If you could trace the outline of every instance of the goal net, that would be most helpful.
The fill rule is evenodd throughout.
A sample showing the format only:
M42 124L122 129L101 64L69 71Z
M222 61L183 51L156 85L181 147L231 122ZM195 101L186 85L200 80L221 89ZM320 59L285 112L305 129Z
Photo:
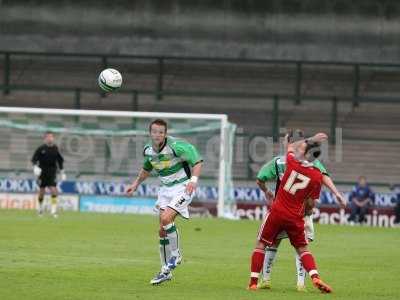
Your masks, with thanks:
M218 216L222 216L233 205L232 192L232 153L234 138L235 126L227 121L227 115L205 114L107 111L84 110L47 109L0 107L0 150L0 169L2 177L32 177L32 166L30 160L35 149L43 142L42 138L44 132L50 131L55 134L56 142L65 160L65 169L69 179L131 181L138 173L142 166L143 160L143 147L149 141L148 128L150 122L157 118L165 119L168 123L168 135L185 139L194 144L198 149L204 160L200 186L208 186L217 191L217 199L209 199L216 202Z

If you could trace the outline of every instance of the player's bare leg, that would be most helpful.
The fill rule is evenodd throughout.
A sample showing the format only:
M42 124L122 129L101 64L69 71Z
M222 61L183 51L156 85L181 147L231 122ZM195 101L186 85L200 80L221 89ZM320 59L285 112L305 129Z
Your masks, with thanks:
M50 188L51 196L51 213L55 219L56 218L58 217L57 211L57 207L58 201L57 196L58 194L57 187L53 186L52 187L48 187Z
M271 289L271 278L272 268L275 261L278 248L280 244L281 240L276 240L276 242L271 246L267 246L265 249L265 255L262 273L262 277L261 281L258 285L258 288L263 289Z
M174 221L177 215L177 212L169 207L166 207L162 212L160 218L161 223L162 227L165 231L169 242L171 254L170 258L168 261L167 266L170 270L174 269L181 263L182 259L179 246L179 233L174 223Z
M257 285L259 276L262 269L265 256L265 252L266 244L262 241L257 241L256 245L251 258L251 269L250 280L248 288L250 290L257 290Z
M44 188L40 188L38 194L38 212L39 216L42 216L44 212L43 201L44 203L45 188L43 187Z
M309 251L307 246L304 246L296 248L296 250L300 258L302 264L310 276L312 280L314 286L319 289L322 293L330 293L332 292L332 288L320 279L317 269L317 267L313 256L310 251Z

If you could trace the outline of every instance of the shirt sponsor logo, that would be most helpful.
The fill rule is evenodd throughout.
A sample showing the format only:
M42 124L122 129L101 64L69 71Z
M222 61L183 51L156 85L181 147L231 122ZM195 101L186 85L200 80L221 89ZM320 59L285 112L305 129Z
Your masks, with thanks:
M162 170L170 167L171 165L171 161L151 161L152 166L156 169L158 170Z

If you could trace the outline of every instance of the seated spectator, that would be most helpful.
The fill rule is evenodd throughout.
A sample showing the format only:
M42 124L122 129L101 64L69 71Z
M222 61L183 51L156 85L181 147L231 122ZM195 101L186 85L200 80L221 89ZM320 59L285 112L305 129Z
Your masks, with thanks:
M360 175L358 182L350 194L349 199L351 201L350 206L351 210L351 214L348 220L352 226L356 223L363 223L365 220L365 216L368 211L368 209L374 201L374 195L372 191L368 185L365 177Z

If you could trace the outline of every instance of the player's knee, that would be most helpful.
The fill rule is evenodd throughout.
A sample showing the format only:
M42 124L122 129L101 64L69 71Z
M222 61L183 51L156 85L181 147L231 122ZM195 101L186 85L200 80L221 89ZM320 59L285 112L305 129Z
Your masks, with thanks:
M169 224L170 222L169 217L165 214L163 213L160 218L160 222L162 226L165 226Z
M300 255L305 252L309 250L308 249L306 246L301 246L296 248L296 252Z
M265 243L262 241L257 241L256 244L255 248L258 249L265 250L266 246L267 246L266 243Z
M164 211L161 215L160 218L160 222L162 226L165 226L173 222L173 217L171 215Z

